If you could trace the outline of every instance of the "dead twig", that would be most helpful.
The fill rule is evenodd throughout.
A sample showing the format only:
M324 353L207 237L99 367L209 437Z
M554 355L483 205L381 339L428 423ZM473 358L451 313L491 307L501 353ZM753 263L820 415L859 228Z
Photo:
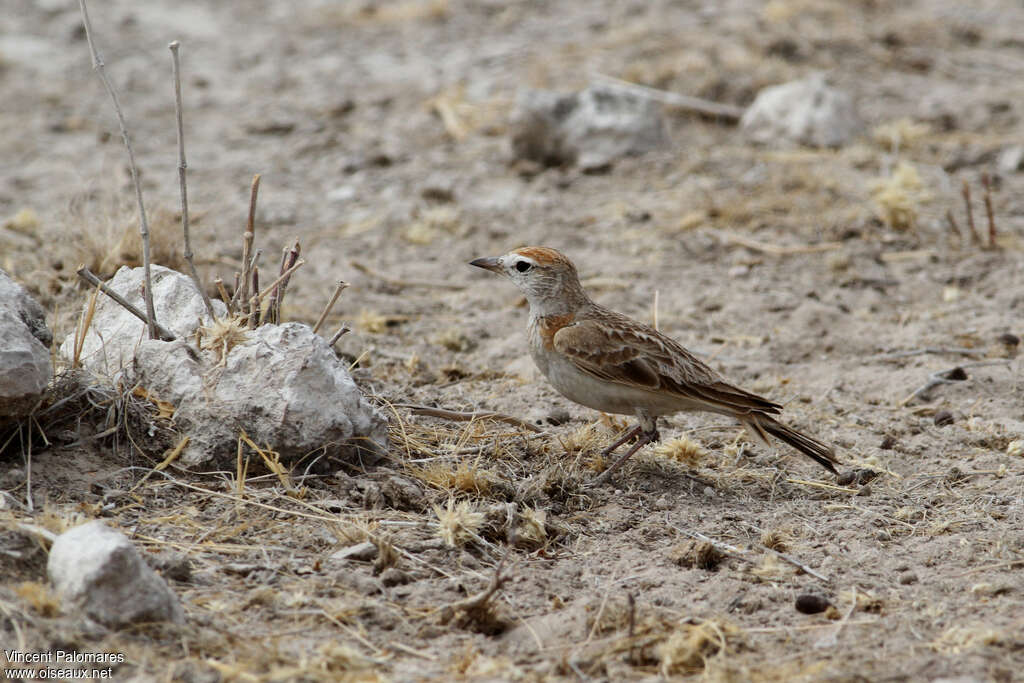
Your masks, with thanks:
M979 354L978 350L969 348L959 347L923 347L923 348L880 354L870 357L869 360L893 360L922 355L929 354L943 355L947 354L954 355L961 355L969 357L977 357Z
M251 185L249 210L246 229L243 235L242 268L242 272L236 276L236 285L232 300L241 311L249 299L249 289L250 277L249 273L250 261L254 239L255 215L261 174L254 174Z
M990 361L979 361L962 364L953 368L935 372L930 375L928 381L900 402L899 406L905 406L915 399L925 397L934 388L940 385L965 381L970 379L964 369L967 368L1009 364L1009 360L994 360Z
M965 178L962 183L962 195L964 199L966 210L967 223L971 237L972 243L977 244L981 243L980 237L976 229L971 202L971 194L968 182Z
M991 194L991 181L988 173L982 173L981 180L984 190L983 198L986 211L988 226L988 248L993 249L997 248L996 235L996 229Z
M316 334L327 318L334 306L342 291L350 285L343 280L339 280L336 285L336 288L330 299L313 328L313 333Z
M465 289L465 285L455 283L424 280L409 280L393 278L377 271L366 265L358 261L352 260L349 264L357 270L390 285L401 288L410 287L420 287L459 291Z
M831 583L831 579L819 573L807 565L790 556L771 548L764 548L780 559L796 567L805 573L826 583Z
M183 125L183 112L180 75L179 52L180 43L176 40L168 45L172 55L172 70L175 94L175 108L177 128L178 156L178 169L181 203L181 218L184 237L184 258L189 266L191 276L200 294L211 320L216 320L216 316L210 299L198 275L194 261L194 256L191 244L186 177L187 165L185 153Z
M673 524L666 519L666 525L678 532L709 544L720 551L750 564L757 564L751 559L745 556L747 551L742 549L713 539L699 532L693 532L685 530ZM770 548L765 549L784 561L796 567L805 573L826 583L831 583L831 579L825 576L796 559Z
M471 612L483 608L510 577L502 571L513 547L508 545L505 552L496 566L491 580L488 587L474 595L449 604L442 608L442 612L445 621L449 621L458 611Z
M335 334L330 338L328 343L332 348L342 336L347 333L351 331L351 329L348 325L343 323Z
M946 211L946 212L946 219L950 228L950 232L956 236L958 245L962 247L964 240L963 235L951 209Z
M89 48L91 53L93 67L112 100L117 117L123 141L127 151L130 171L135 191L140 220L140 233L142 248L145 287L144 296L147 313L145 320L150 340L157 338L158 326L153 302L150 261L150 237L148 220L144 205L138 172L125 118L116 93L105 72L105 65L94 43L92 28L85 0L79 0L79 4Z
M218 277L214 281L223 302L227 308L229 317L235 315L235 309L231 298L226 291L222 278Z
M835 647L838 643L838 637L854 612L857 606L858 599L856 585L852 589L852 602L847 612L837 624L832 632L822 636L819 640L815 642L814 648L827 648Z
M738 122L745 112L744 108L662 90L616 78L602 73L594 73L593 77L616 89L647 99L659 102L679 110L692 112L706 116L718 118L733 122Z
M297 239L293 246L284 250L280 270L280 284L273 289L268 306L267 314L268 322L275 324L280 323L280 310L286 291L290 276L288 272L297 261L301 252L301 245Z
M488 411L463 412L427 406L412 404L394 404L395 406L411 410L413 414L435 417L457 421L469 421L490 419L515 425L536 433L543 433L544 430L533 424L511 415Z
M738 245L757 252L777 256L783 256L814 253L836 250L842 246L842 242L826 242L810 245L800 245L788 246L766 243L729 232L719 230L707 229L708 233L727 243Z
M97 288L140 320L149 325L150 321L146 314L141 311L122 297L115 291L111 289L105 284L85 266L82 264L76 272L80 278ZM173 333L157 323L154 323L158 338L164 341L173 341L177 338Z

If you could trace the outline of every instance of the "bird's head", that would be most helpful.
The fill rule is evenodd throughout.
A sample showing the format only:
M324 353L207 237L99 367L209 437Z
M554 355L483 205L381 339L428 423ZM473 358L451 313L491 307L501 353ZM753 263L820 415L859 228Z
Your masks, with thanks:
M576 268L568 258L553 248L529 246L513 250L501 256L475 259L469 264L507 276L522 292L533 310L544 315L571 311L588 300L579 282Z

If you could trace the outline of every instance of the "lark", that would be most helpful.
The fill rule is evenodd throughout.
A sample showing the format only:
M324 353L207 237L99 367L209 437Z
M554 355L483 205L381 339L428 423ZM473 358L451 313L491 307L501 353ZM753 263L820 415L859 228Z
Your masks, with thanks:
M644 324L595 303L581 286L575 265L564 255L552 248L534 246L518 248L502 256L476 259L469 264L506 276L524 293L530 308L528 329L529 351L538 368L557 391L574 402L602 412L635 416L639 423L604 450L605 459L630 440L637 440L593 481L601 485L641 448L660 439L657 424L659 417L685 411L705 411L733 417L743 424L756 442L767 446L772 435L815 461L835 475L838 462L830 446L775 419L783 406L733 385L673 339Z

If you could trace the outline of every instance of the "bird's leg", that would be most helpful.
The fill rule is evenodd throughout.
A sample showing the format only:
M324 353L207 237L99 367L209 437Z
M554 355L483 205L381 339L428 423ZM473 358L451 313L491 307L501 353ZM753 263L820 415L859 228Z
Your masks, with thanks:
M640 438L628 451L616 460L603 472L593 480L592 485L598 485L607 482L611 475L639 450L646 445L660 440L660 435L657 429L656 418L645 414L640 414L640 423L623 438L604 452L606 455L630 438L635 434L639 433Z
M619 439L609 446L604 449L601 454L602 459L606 458L612 454L616 449L636 436L641 431L641 427L639 424L628 431Z

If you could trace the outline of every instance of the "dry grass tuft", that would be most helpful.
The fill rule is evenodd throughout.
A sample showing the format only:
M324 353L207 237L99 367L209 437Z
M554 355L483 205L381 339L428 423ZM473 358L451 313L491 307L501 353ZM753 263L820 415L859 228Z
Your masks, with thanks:
M915 228L920 206L931 197L925 189L916 168L907 162L901 161L889 177L876 179L868 185L876 204L876 209L880 219L895 230L902 231L911 230Z
M682 675L698 672L706 668L709 658L725 653L727 642L727 635L738 633L737 629L730 625L708 620L697 624L683 624L655 649L659 659L662 676Z
M726 556L712 544L704 541L690 540L674 546L669 552L669 558L675 563L683 567L703 569L709 571L715 570Z
M778 528L763 531L760 538L760 542L764 547L775 550L779 552L784 552L789 549L794 539L794 535L789 530Z
M425 209L421 212L418 218L408 225L402 233L403 238L410 243L418 245L428 245L444 234L457 234L460 230L460 215L458 209L448 206L439 206Z
M931 644L934 650L947 654L959 654L967 650L985 647L1010 645L1015 640L1005 631L983 623L968 624L953 626L948 629Z
M874 128L872 132L872 137L875 143L881 146L887 151L895 153L902 149L910 148L930 133L931 129L927 123L917 122L906 117L881 124Z
M212 351L217 357L218 364L224 363L232 348L248 340L247 319L240 317L230 317L213 321L199 329L200 347L204 350Z
M532 548L543 547L548 541L548 534L546 529L547 515L545 510L524 507L519 511L520 523L516 529L516 542L517 546Z
M479 539L478 532L486 519L484 514L474 510L471 504L467 501L456 503L454 498L449 498L446 507L433 506L437 518L438 534L449 547L461 547L471 540Z
M668 440L656 446L652 451L654 455L681 463L692 468L697 466L708 454L707 450L700 444L684 435L679 437Z
M142 265L142 244L138 226L138 217L134 205L126 201L112 199L98 200L100 205L74 207L68 223L80 226L76 238L72 242L74 250L73 261L84 264L101 277L112 274L121 266L137 267ZM182 271L185 265L180 243L180 226L177 214L164 208L157 208L149 213L151 263ZM193 223L198 222L193 215Z
M49 586L41 582L25 581L18 585L15 591L17 595L28 603L36 613L44 617L56 617L60 612L60 598L50 590Z
M454 467L448 463L441 461L433 461L423 466L409 467L407 471L413 476L429 485L450 493L470 493L485 496L489 494L498 478L492 471L478 467L478 462L459 461Z
M386 331L389 321L388 317L377 312L363 308L355 319L355 324L363 331L376 334L382 333Z

